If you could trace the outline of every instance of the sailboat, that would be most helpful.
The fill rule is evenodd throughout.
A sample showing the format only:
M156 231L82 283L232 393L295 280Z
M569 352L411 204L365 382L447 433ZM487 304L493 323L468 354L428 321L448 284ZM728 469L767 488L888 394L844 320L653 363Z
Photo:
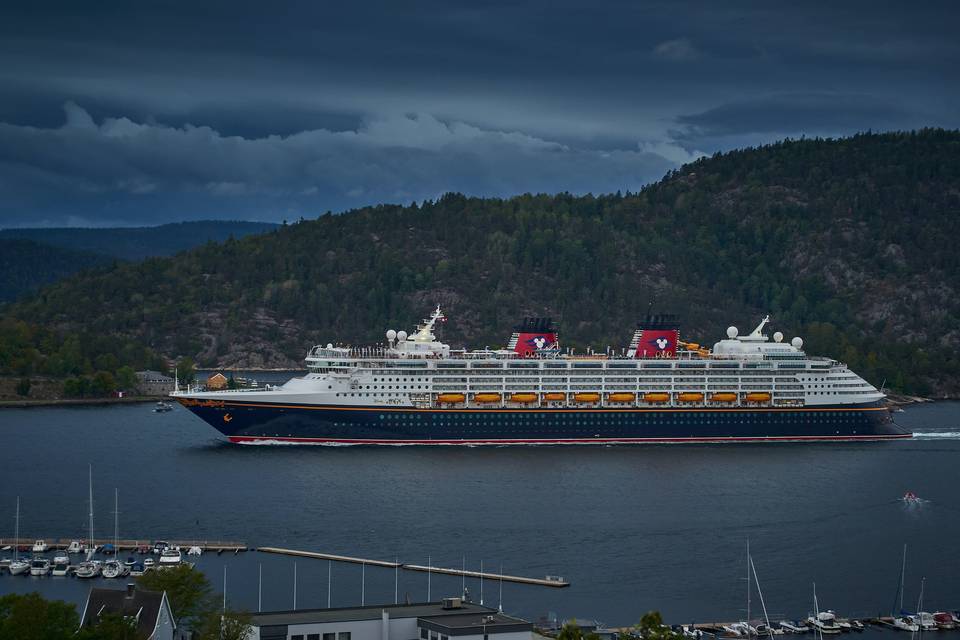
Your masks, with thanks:
M816 592L816 586L814 582L813 585L814 614L807 618L808 624L813 627L814 631L822 636L824 634L837 634L841 633L842 629L837 623L835 614L831 611L820 611Z
M20 499L18 495L17 501L16 516L16 529L14 546L14 557L8 568L11 575L20 575L30 571L30 563L19 559L19 545L20 541L19 536L20 508Z
M92 470L92 463L89 467L89 539L87 545L87 553L86 560L78 565L75 576L78 578L88 579L97 577L101 572L101 565L99 561L93 560L94 550L93 505Z
M114 558L104 563L102 570L102 574L104 578L111 579L128 575L130 570L127 566L118 559L119 551L118 518L118 491L115 487L115 527Z

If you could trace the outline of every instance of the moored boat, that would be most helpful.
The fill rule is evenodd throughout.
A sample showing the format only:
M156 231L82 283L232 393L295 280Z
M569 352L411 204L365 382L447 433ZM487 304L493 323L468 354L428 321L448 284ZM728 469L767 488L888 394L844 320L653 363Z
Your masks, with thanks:
M52 572L51 572L54 577L64 577L69 574L70 566L69 561L65 562L58 562L55 561L52 568Z
M30 561L30 575L36 577L40 577L49 575L51 568L51 564L49 558L35 557Z

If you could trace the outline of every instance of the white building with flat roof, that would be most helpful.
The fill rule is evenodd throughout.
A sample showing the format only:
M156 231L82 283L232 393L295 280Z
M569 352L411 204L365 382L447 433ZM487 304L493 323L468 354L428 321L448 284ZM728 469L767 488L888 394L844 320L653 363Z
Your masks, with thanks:
M459 598L446 598L442 602L410 604L376 605L357 607L268 612L252 614L252 640L532 640L532 623L503 614L494 609L473 603L464 602Z

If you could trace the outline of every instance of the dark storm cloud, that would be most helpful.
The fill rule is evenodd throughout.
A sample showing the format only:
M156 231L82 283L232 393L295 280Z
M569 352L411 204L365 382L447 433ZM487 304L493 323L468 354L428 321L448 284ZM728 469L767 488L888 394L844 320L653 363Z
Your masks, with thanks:
M635 189L701 153L799 135L834 135L931 125L956 127L958 45L953 30L958 12L951 3L828 3L778 4L757 1L716 4L611 2L588 7L569 3L286 3L281 5L221 3L143 5L129 2L5 7L0 26L0 225L79 223L137 223L219 216L278 219L377 202L430 198L450 189L488 196L529 191L603 191Z

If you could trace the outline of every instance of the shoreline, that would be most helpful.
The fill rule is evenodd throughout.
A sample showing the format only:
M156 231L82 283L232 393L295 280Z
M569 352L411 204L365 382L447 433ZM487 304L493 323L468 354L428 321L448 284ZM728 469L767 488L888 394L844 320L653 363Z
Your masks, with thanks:
M104 398L84 398L17 400L0 400L0 409L7 408L27 408L61 406L93 406L121 404L154 403L165 400L167 396L132 396L121 398L112 397Z

